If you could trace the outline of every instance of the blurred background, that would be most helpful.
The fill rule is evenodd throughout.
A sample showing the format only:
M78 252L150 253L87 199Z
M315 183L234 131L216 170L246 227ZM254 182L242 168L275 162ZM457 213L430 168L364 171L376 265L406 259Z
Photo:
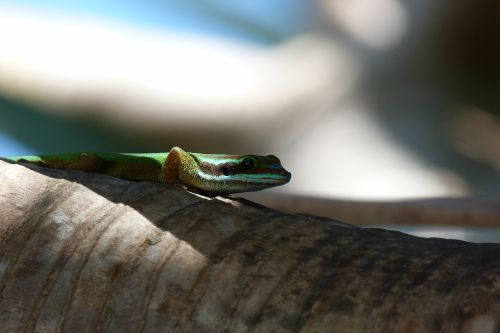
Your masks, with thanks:
M77 151L108 151L125 152L168 151L173 145L195 152L276 154L294 177L289 185L245 197L289 211L297 210L329 216L358 224L382 225L420 235L458 238L476 241L500 241L500 231L491 227L500 224L500 77L500 2L493 0L414 1L406 0L235 0L230 2L217 0L116 1L0 0L0 156ZM427 220L408 215L380 214L378 210L363 209L374 202L396 210L423 209L452 212L448 220L442 214ZM360 210L369 215L359 219Z

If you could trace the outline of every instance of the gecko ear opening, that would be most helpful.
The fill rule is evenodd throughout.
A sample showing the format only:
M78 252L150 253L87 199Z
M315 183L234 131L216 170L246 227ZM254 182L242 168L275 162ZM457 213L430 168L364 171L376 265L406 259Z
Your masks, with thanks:
M230 171L229 168L228 168L225 166L224 165L221 169L221 170L224 175L224 176L228 176L230 175Z

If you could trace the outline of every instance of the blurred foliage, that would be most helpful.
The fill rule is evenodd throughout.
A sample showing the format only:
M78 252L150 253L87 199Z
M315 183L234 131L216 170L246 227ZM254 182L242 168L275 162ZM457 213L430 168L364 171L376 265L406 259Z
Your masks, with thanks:
M382 127L395 144L419 158L417 163L445 177L450 174L474 194L500 194L498 139L498 127L487 125L488 121L471 122L463 109L475 109L494 117L484 118L498 121L500 109L500 54L497 46L500 36L499 16L500 2L489 0L474 2L466 0L448 1L439 6L410 1L383 1L378 4L392 4L397 22L401 22L401 38L385 48L377 48L358 39L339 18L338 11L328 11L328 6L342 1L323 1L311 2L296 0L287 9L287 2L283 0L270 5L261 0L258 10L250 7L257 5L239 1L229 4L214 0L210 1L189 0L161 3L147 2L147 12L164 24L169 18L178 14L180 21L190 21L196 28L207 27L196 20L201 16L219 27L210 31L198 31L209 35L216 29L224 30L233 37L250 36L247 40L276 45L306 31L326 38L321 42L335 44L359 60L359 83L347 96L364 105L377 126ZM223 152L228 141L243 147L245 143L255 147L255 142L251 142L233 128L226 128L224 134L220 129L207 126L201 116L193 119L191 127L183 128L170 119L172 115L185 113L182 108L167 109L169 103L161 104L160 111L171 111L170 118L163 117L164 124L158 120L156 129L144 129L148 133L133 132L134 137L109 122L105 125L92 121L91 114L107 110L89 110L87 117L65 118L41 106L35 106L1 97L0 102L0 131L37 151L47 153L66 151L159 151L176 144L195 150L207 147L218 152ZM297 113L314 114L301 130L303 134L319 128L314 108L329 108L325 113L335 114L339 105L323 91L310 97L313 102L298 101ZM364 27L366 33L381 27L387 11L378 15L361 16L369 20L353 20L356 27ZM308 146L323 145L323 152L335 145L349 145L349 142L313 142ZM272 131L275 137L264 138L263 142L283 139L280 131ZM357 1L357 9L365 15L368 2ZM288 122L300 120L292 111L286 115ZM250 113L257 103L238 111ZM197 91L189 91L185 94L196 100ZM456 122L473 124L475 126L456 126ZM135 5L127 4L130 16ZM271 113L281 111L279 104L275 110L265 110ZM272 78L266 76L261 82L272 82ZM334 91L339 85L332 84L329 91ZM245 70L251 73L254 68L249 65ZM342 67L346 63L338 62L334 66ZM296 135L297 142L306 137ZM123 7L117 1L114 8ZM123 71L124 78L128 73L126 67ZM187 72L193 70L184 64ZM269 95L278 94L270 89ZM149 59L136 59L139 63ZM317 23L310 22L318 16ZM471 119L477 119L473 111ZM262 128L256 122L253 127ZM329 100L320 106L322 100ZM222 73L227 77L232 73Z
M34 107L26 104L0 97L0 131L14 138L37 152L52 153L74 151L144 151L151 146L144 142L133 140L109 127L105 127L85 119L70 117L64 117L48 112L39 106Z

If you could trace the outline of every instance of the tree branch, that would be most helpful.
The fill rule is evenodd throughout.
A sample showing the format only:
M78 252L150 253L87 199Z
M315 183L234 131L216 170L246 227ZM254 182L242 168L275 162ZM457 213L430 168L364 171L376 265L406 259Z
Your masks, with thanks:
M353 332L432 331L455 332L470 331L493 332L500 327L500 244L474 244L451 240L419 238L380 229L365 229L318 217L286 214L242 200L204 198L171 186L144 182L129 182L101 175L32 168L0 162L0 196L2 219L0 223L0 321L3 331L18 331L196 332L247 331L270 332Z

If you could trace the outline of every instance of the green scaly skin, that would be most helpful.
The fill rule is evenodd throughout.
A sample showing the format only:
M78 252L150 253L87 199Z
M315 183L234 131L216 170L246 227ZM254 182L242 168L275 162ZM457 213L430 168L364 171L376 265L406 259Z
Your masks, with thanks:
M205 154L186 152L180 148L174 146L169 153L141 153L133 154L111 153L75 153L55 155L44 155L13 157L3 158L3 160L12 163L27 162L50 168L69 170L77 170L104 174L125 180L163 182L182 184L189 189L194 189L212 195L227 194L259 190L288 183L292 175L282 167L278 158L273 155L263 156L247 155Z

